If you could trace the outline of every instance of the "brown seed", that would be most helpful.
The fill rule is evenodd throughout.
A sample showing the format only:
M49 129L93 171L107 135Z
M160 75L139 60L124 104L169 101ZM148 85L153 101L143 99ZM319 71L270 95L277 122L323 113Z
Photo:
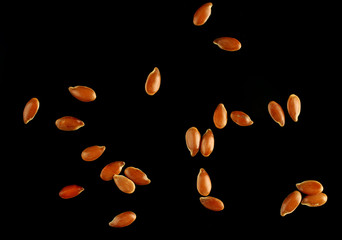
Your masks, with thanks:
M227 123L228 120L227 111L224 105L225 104L219 103L214 112L213 119L214 125L219 129L221 129L225 127Z
M77 86L73 87L69 87L68 89L72 96L73 96L80 101L85 102L90 102L95 100L96 99L96 95L95 91L91 88L86 86Z
M241 48L241 44L237 39L230 37L221 37L216 39L212 42L217 45L218 45L218 47L224 50L229 51L236 51L240 49Z
M94 145L96 146L91 146L84 149L81 154L81 158L85 161L93 161L97 159L102 155L106 148L105 146L100 146Z
M64 199L69 199L78 196L83 190L84 192L84 188L80 186L76 185L69 185L62 188L59 193L59 196Z
M67 116L57 119L55 123L58 129L65 131L73 131L77 130L85 125L84 122L79 119L76 118L71 116Z
M285 117L284 112L282 108L278 103L274 101L270 101L268 105L268 111L273 120L276 122L282 127L285 125Z
M26 124L34 118L39 108L40 104L38 99L36 98L31 98L26 104L23 111L23 120L25 124Z
M200 148L201 153L204 157L208 157L212 152L214 148L214 137L213 133L211 129L208 129L203 136L201 141Z
M105 181L109 181L112 180L114 175L116 175L120 174L121 171L125 164L125 162L123 161L115 161L106 165L102 170L100 174L100 178Z
M211 180L208 173L202 168L201 168L198 174L197 179L197 189L200 195L201 194L203 196L208 196L210 192L212 187Z
M153 71L149 74L145 83L145 90L147 94L152 96L153 95L159 90L161 82L161 75L159 70L156 66Z
M200 197L200 201L203 206L210 210L215 211L220 211L224 209L224 205L222 201L219 199L214 197L208 196L204 197Z
M281 216L284 216L291 213L297 208L301 201L302 197L300 192L296 190L295 190L286 197L283 202L281 206L280 213Z
M308 195L304 197L301 203L303 205L305 205L311 207L318 207L324 205L327 201L327 195L324 193L317 193L319 194L312 195Z
M146 185L150 183L151 181L143 171L137 168L133 167L127 167L124 172L124 174L136 184L139 185Z
M115 218L110 222L109 221L109 226L111 227L120 228L128 226L133 223L136 219L136 215L135 213L131 211L127 211L117 215L117 216L113 217Z
M186 145L188 149L189 150L192 157L194 157L198 152L200 147L201 137L201 136L197 128L196 127L192 127L188 129L185 135Z
M314 195L322 192L323 191L323 187L321 183L315 180L307 180L296 184L297 189L301 192L308 195Z
M118 188L123 192L129 194L133 193L135 190L135 185L133 181L126 177L122 175L114 175L113 179Z
M234 122L240 126L249 126L253 124L254 123L247 114L241 111L232 111L230 115L230 116L233 121Z
M193 20L193 24L197 26L200 26L206 23L211 14L211 9L213 4L210 2L203 4L202 6L197 9L194 15Z
M287 104L287 109L290 116L294 122L296 122L298 121L298 117L301 111L301 102L298 96L294 94L291 94L288 99Z

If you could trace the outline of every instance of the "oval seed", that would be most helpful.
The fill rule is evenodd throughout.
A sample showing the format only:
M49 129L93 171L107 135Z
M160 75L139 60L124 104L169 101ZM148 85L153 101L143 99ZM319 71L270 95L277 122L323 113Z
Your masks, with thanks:
M323 191L323 187L321 183L315 180L307 180L296 184L297 189L301 192L308 195L314 195L322 192Z
M188 129L185 135L186 145L188 149L189 150L192 157L194 157L198 152L200 147L201 137L201 136L197 128L196 127L192 127Z
M305 205L311 207L318 207L324 205L327 201L327 195L324 193L317 193L319 194L312 195L308 195L304 197L301 203L303 205Z
M64 199L69 199L78 196L80 193L84 191L84 188L80 186L76 185L69 185L62 188L59 193L59 196Z
M301 111L301 102L298 96L294 94L291 94L288 99L287 104L287 109L290 116L294 122L296 122L298 121L298 117Z
M291 213L297 208L301 201L302 197L300 192L296 190L295 191L289 194L284 200L281 206L280 213L281 216L284 216Z
M96 146L91 146L84 149L81 154L81 158L85 161L93 161L97 159L102 155L106 148L105 146L100 146L94 145Z
M221 129L225 127L227 123L228 120L227 111L224 105L225 104L219 103L214 112L213 119L214 125L219 129Z
M122 175L114 175L113 179L118 188L123 192L129 194L133 193L135 190L135 185L133 181L126 177Z
M137 168L133 167L127 167L124 172L124 174L136 184L139 185L146 185L150 183L151 181L143 171Z
M230 116L233 121L234 122L240 126L249 126L253 124L254 123L247 114L241 111L232 111L230 115Z
M145 90L147 94L152 96L153 95L159 90L161 82L161 77L159 69L156 66L153 71L149 74L145 83Z
M208 129L203 136L201 141L200 148L201 153L204 157L208 157L212 152L214 148L214 137L213 133L211 129Z
M241 44L237 39L230 37L221 37L216 39L212 42L215 44L220 48L227 51L236 51L240 49L241 48Z
M56 120L55 124L57 127L59 129L63 131L73 131L77 130L85 125L84 122L79 119L76 118L71 116L67 116L60 118Z
M23 120L25 124L26 124L32 120L35 116L39 108L40 104L38 99L36 98L31 98L26 104L23 111Z
M282 127L285 125L285 117L284 112L282 108L278 103L274 101L270 101L268 105L268 111L273 120L276 122Z
M202 6L197 9L194 15L193 20L193 24L197 26L200 26L206 23L211 14L211 9L213 4L210 2L203 4Z
M198 174L197 179L197 189L200 195L201 194L203 196L208 196L210 192L212 187L211 180L208 173L202 168L201 168Z
M113 219L109 224L110 227L120 228L128 226L133 223L136 219L136 215L135 213L131 211L127 211L119 214L113 218Z
M112 180L114 175L116 175L120 174L121 171L125 164L125 162L123 161L115 161L106 165L102 170L100 174L100 178L105 181L109 181Z
M215 211L222 211L224 209L224 205L222 201L219 199L214 197L208 196L204 197L200 197L200 201L203 206L210 210Z
M95 91L91 88L86 86L77 86L73 87L69 87L68 89L72 96L79 100L79 101L86 102L90 102L95 100L96 99L96 95Z

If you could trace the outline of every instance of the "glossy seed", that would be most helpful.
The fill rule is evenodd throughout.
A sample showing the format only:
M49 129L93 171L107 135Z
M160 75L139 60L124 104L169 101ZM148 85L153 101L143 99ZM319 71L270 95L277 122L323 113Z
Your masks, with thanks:
M136 219L136 215L135 213L131 211L127 211L119 214L115 216L113 220L110 223L109 221L109 226L111 227L120 228L128 226L133 223Z
M161 83L161 75L159 70L156 66L154 69L148 76L145 83L145 90L147 94L152 96L153 95L159 90Z
M200 145L200 149L201 153L204 157L208 157L213 151L214 147L215 140L214 142L214 137L213 133L211 129L208 129L203 136Z
M73 131L77 130L85 125L84 122L79 119L76 118L71 116L67 116L60 118L56 120L55 125L56 123L57 128L63 131Z
M196 127L192 127L188 129L185 135L186 145L189 151L190 151L190 155L193 157L197 154L200 148L201 138L201 136L197 128Z
M100 174L100 178L105 181L109 181L112 180L114 175L116 175L120 174L121 171L125 164L125 162L123 161L115 161L106 165L102 170Z
M211 9L213 5L211 2L209 2L202 5L202 6L197 9L193 17L193 24L197 26L200 26L206 23L211 14Z
M100 146L94 145L96 146L91 146L84 149L81 154L81 158L85 161L93 161L97 159L102 155L106 148L105 146Z
M315 180L307 180L296 184L297 189L301 192L308 195L314 195L322 192L323 190L323 185L319 182Z
M216 39L212 42L215 44L220 48L227 51L236 51L240 49L241 48L241 44L236 38L228 37L221 37Z
M285 125L285 117L284 112L282 108L278 103L274 101L270 101L268 105L268 111L273 120L276 122L282 127Z
M84 188L80 186L76 185L69 185L62 188L59 193L59 196L64 199L69 199L78 196L83 190L84 192Z
M86 86L77 86L73 87L69 87L68 89L72 96L79 100L79 101L86 102L90 102L95 100L96 99L96 95L95 91L91 88Z
M222 201L219 199L214 197L208 196L204 197L200 197L200 201L203 206L210 210L215 211L222 211L224 209L224 205Z
M124 174L136 184L139 185L146 185L150 183L151 181L143 171L137 168L133 167L127 167L124 172Z
M298 121L298 117L301 111L301 102L298 96L294 94L291 94L288 99L287 104L287 109L290 116L294 122L296 122Z
M312 195L308 195L304 197L301 203L303 205L305 205L311 207L318 207L324 205L327 201L327 195L324 193L317 193L319 194Z
M212 187L211 180L208 173L204 170L206 169L201 168L198 174L197 179L197 189L200 195L201 194L203 196L208 196L210 193Z
M25 124L26 124L32 120L35 116L39 108L40 104L38 99L36 98L31 98L26 104L23 111L23 120Z
M233 121L234 122L240 126L249 126L253 124L254 123L249 116L245 113L241 111L232 111L230 115L230 116Z
M296 190L295 190L286 197L283 202L281 206L280 213L281 216L284 216L291 213L297 208L301 201L302 197L300 192Z
M221 129L225 127L227 123L228 120L227 111L224 105L225 104L219 103L214 112L213 119L214 125L219 129Z
M129 194L133 193L135 190L135 185L133 181L126 177L122 175L114 175L113 178L116 185L122 192Z

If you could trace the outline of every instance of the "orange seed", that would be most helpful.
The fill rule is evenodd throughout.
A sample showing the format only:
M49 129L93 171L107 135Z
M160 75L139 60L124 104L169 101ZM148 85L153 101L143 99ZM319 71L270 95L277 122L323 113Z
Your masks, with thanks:
M213 4L210 2L203 4L202 6L197 9L193 17L193 24L197 26L200 26L206 23L211 14L211 9Z
M210 210L215 211L222 211L224 209L224 205L222 201L219 199L214 197L208 196L204 197L200 197L200 201L203 206Z
M97 159L102 155L106 148L105 146L100 146L94 145L96 146L91 146L84 149L81 154L81 158L85 161L93 161Z
M76 118L71 116L67 116L60 118L56 120L55 125L56 123L57 128L63 131L73 131L77 130L85 125L84 122L79 119Z
M322 192L323 191L323 187L321 183L315 180L307 180L296 184L297 189L301 192L308 195L314 195Z
M73 87L69 87L68 89L72 96L73 96L80 101L85 102L90 102L95 100L96 99L96 95L95 91L91 88L86 86L77 86Z
M210 192L212 187L211 180L208 173L204 170L206 169L201 168L198 174L197 179L197 189L200 195L201 194L203 196L208 196Z
M116 175L120 174L121 171L125 164L125 162L123 161L115 161L106 165L102 170L100 174L100 178L105 181L109 181L112 180L114 175Z
M300 192L296 190L295 190L286 197L283 202L281 206L280 213L281 216L284 216L291 213L297 208L301 201L302 197Z
M84 192L84 188L80 186L76 185L69 185L62 188L59 193L59 196L64 199L69 199L78 196L83 190Z
M284 112L282 108L278 103L274 101L270 101L268 105L268 111L273 120L276 122L282 127L285 125L285 117Z
M143 171L137 168L133 167L127 167L124 172L124 174L136 184L139 185L146 185L150 183L151 181Z
M221 129L225 127L227 123L228 120L227 111L223 103L219 103L214 112L213 119L214 125L219 129Z
M234 122L240 126L249 126L253 124L253 122L247 114L241 111L232 111L230 115L230 116L233 121Z
M147 94L152 96L153 95L159 90L161 83L161 75L159 70L156 66L151 73L148 76L145 83L145 90Z
M126 212L121 213L115 216L113 220L110 223L109 221L109 226L111 227L120 228L128 226L133 223L136 219L136 215L134 212L130 211L126 211Z
M126 177L122 175L114 175L113 179L118 188L123 192L129 194L133 193L135 190L135 185L133 181Z
M208 157L212 152L214 148L214 137L213 133L211 129L208 129L203 136L201 141L200 148L201 153L204 157Z
M294 94L291 94L288 99L287 104L287 106L288 112L293 121L296 122L298 121L298 117L301 111L301 102L298 96Z
M216 39L212 42L215 44L220 48L227 51L236 51L240 49L241 48L241 44L236 38L228 37L221 37Z
M308 195L304 197L301 203L303 205L305 205L311 207L318 207L324 205L327 201L327 195L324 193L317 193L319 194L312 195Z
M200 148L201 136L197 128L196 127L192 127L188 129L185 135L186 145L189 151L190 151L190 155L193 157L197 154Z
M26 104L23 111L23 120L25 124L26 124L34 118L39 108L40 104L38 99L36 98L31 98Z

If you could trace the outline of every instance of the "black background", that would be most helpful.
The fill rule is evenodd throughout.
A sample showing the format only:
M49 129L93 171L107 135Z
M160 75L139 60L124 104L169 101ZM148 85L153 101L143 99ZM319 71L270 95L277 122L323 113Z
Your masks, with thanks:
M3 105L10 108L4 130L12 129L6 148L12 155L3 155L4 197L10 215L5 216L13 230L12 234L26 234L30 236L87 236L91 233L101 237L166 236L227 236L276 238L285 235L301 238L321 234L326 236L338 232L334 224L339 215L341 199L339 169L340 155L338 78L335 74L337 51L334 44L336 29L332 6L310 5L286 3L249 5L245 2L213 1L212 14L205 26L197 27L192 24L192 15L204 1L149 1L131 2L119 1L114 4L86 3L73 4L67 3L34 4L30 3L2 9L6 15L1 33L1 80L4 94ZM284 217L279 214L281 203L288 194L296 189L295 183L314 178L323 184L329 202L318 208L300 207L293 213ZM113 182L104 182L98 177L101 170L108 162L122 160L129 166L135 166L145 171L152 182L146 186L137 186L136 191L130 195L120 192ZM191 158L185 144L185 131L195 125L202 134L210 127L215 135L215 149L208 159L199 154ZM210 212L200 204L195 180L200 168L205 168L211 177L213 188L210 195L220 199L226 204L222 212ZM227 111L240 110L246 112L255 123L249 127L240 127L230 120L223 130L216 129L211 118L218 103L224 103ZM94 88L98 98L92 103L81 103L69 94L68 86L84 85ZM74 132L63 132L57 129L54 123L56 119L69 114L85 121L85 126ZM144 92L145 79L155 66L160 69L162 80L160 91L152 97ZM131 226L121 229L110 228L108 224L116 214L129 210L134 211L138 217ZM292 93L297 94L303 103L298 123L294 123L286 112L287 97ZM211 42L221 36L236 37L243 45L238 52L225 52ZM286 113L286 125L282 128L271 119L267 110L267 103L272 100L278 102ZM25 126L22 121L22 111L27 101L36 96L41 104L35 119ZM92 145L104 145L108 148L99 159L93 162L84 162L80 156L83 149ZM59 198L58 191L68 184L79 184L86 190L74 199L64 200Z

